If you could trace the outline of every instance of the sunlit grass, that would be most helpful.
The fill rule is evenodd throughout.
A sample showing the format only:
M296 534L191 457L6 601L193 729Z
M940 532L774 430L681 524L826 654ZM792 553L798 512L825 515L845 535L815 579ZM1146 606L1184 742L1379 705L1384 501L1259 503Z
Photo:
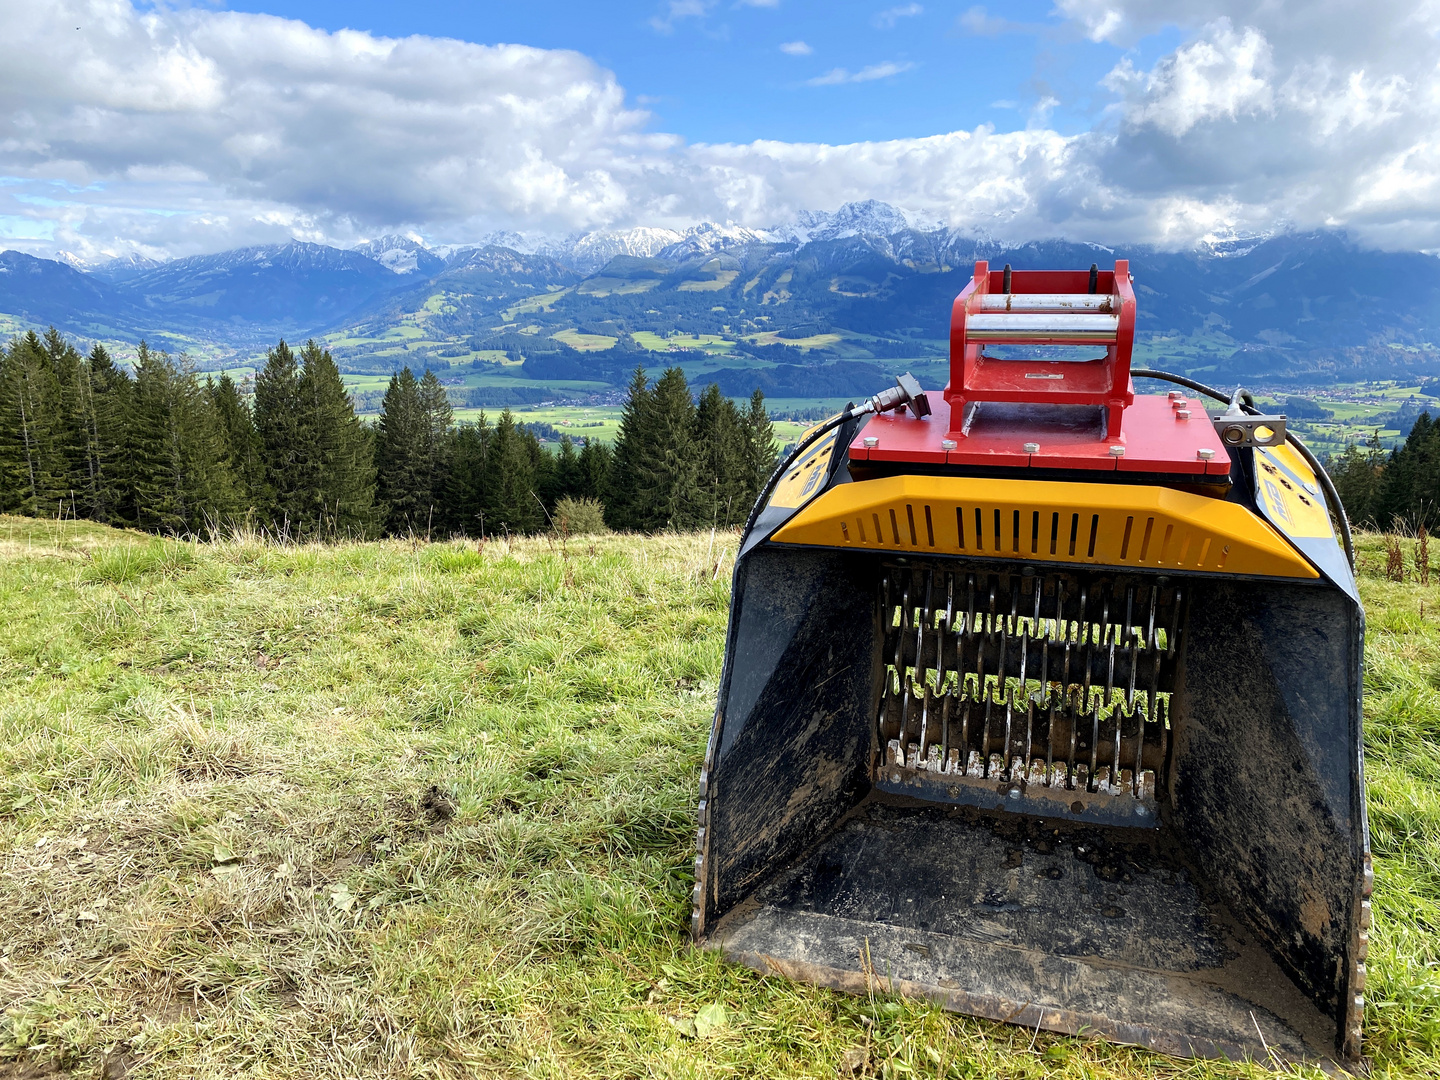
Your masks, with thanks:
M697 777L722 657L733 535L422 545L400 543L282 548L250 542L192 546L83 524L0 519L0 1058L98 1075L213 1077L253 1076L816 1077L1228 1077L1265 1075L1255 1066L1181 1062L1143 1051L957 1017L916 1001L857 998L756 976L687 945ZM1371 616L1367 746L1378 883L1366 1033L1381 1077L1436 1075L1440 1055L1440 587L1382 582L1383 553L1362 541L1363 587Z

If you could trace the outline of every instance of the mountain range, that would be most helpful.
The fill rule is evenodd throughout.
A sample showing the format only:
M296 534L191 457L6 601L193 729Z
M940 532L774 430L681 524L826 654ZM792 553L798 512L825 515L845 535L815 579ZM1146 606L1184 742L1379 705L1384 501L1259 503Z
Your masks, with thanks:
M620 386L636 364L681 363L739 394L749 383L799 397L847 393L842 385L907 361L942 366L950 304L980 258L1021 268L1106 266L1129 257L1140 301L1136 361L1225 377L1313 383L1440 373L1440 259L1423 253L1364 250L1338 231L1235 238L1184 252L1051 241L1010 243L917 222L892 206L872 201L805 215L766 231L705 222L686 230L642 228L551 237L498 232L473 245L431 248L416 236L384 236L348 250L300 241L157 262L134 256L88 267L71 258L43 259L13 251L0 252L0 326L12 331L51 325L80 340L150 344L193 354L205 366L243 362L279 338L323 337L348 371L384 373L402 364L467 365L503 383L580 390Z

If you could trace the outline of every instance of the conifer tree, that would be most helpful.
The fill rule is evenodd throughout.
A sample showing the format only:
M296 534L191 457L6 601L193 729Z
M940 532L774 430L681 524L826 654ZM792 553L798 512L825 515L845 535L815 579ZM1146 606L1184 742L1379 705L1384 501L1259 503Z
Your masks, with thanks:
M753 393L745 416L744 439L746 469L746 483L743 500L746 505L745 513L739 518L743 522L761 491L778 464L778 449L775 442L773 427L764 405L764 394L757 388Z
M573 498L581 496L583 479L581 475L580 459L571 436L565 434L561 436L559 447L550 472L550 480L543 495L547 507L553 511L554 503L561 498Z
M682 369L673 366L664 372L654 386L654 424L649 457L642 460L642 474L646 477L652 495L649 514L643 527L653 530L662 528L679 529L694 527L702 522L698 479L698 455L694 440L695 406Z
M487 500L488 455L492 432L483 411L476 422L458 424L450 434L447 458L449 464L444 491L443 502L446 510L444 526L449 531L463 535L484 535Z
M87 444L84 413L87 395L84 386L84 362L78 353L52 325L43 336L42 345L48 365L55 396L50 404L57 457L59 462L60 512L64 515L74 517L82 514L81 498L86 491L87 461Z
M301 351L301 373L298 382L302 449L298 498L300 529L326 536L364 536L374 526L375 469L371 439L357 416L332 355L311 339Z
M534 450L539 446L533 434L519 427L509 409L504 409L490 441L487 465L487 488L486 531L492 535L504 530L514 533L533 532L541 526L543 514L535 492L535 463Z
M1374 502L1374 517L1377 524L1386 529L1398 524L1414 528L1431 528L1440 523L1440 424L1434 423L1428 412L1419 415L1404 444L1392 453L1385 467Z
M60 392L51 359L37 336L32 332L14 340L0 354L0 511L48 517L59 512L62 499L67 498L70 477L65 452L65 439L60 427Z
M573 497L601 500L606 496L609 476L613 460L613 453L609 444L585 436L578 457L578 484Z
M1383 486L1386 466L1377 428L1366 442L1363 449L1351 441L1340 456L1327 462L1327 468L1347 514L1353 524L1377 525L1377 503Z
M233 379L226 373L221 373L219 380L207 379L206 390L215 419L222 447L222 456L230 470L240 508L261 511L267 490L264 467L264 447L249 407Z
M603 497L606 522L612 529L623 531L639 531L652 527L649 523L653 517L648 505L651 496L643 470L650 455L654 436L654 399L643 367L637 367L632 375L619 429L613 450L613 459L607 478Z
M129 448L138 525L148 530L183 535L210 535L233 515L237 507L232 480L224 458L224 447L208 397L191 367L183 362L178 366L165 354L152 351L142 342L136 365Z
M751 506L745 497L748 489L745 420L730 399L721 395L717 384L711 383L702 394L695 413L693 444L697 467L698 523L724 526L743 521Z
M525 424L518 424L526 450L530 458L532 471L532 500L537 503L537 528L543 528L548 525L555 499L554 494L557 482L557 456L547 451L533 426Z
M132 380L124 370L118 367L102 345L95 344L86 360L83 371L84 387L82 414L86 444L86 478L88 513L94 520L113 524L134 523L133 498L125 483L128 457L128 421L131 403Z
M420 401L418 383L410 369L406 367L392 376L383 401L377 428L376 462L379 494L385 506L387 529L394 534L426 530L433 499L430 485L432 459L428 451L429 425Z
M307 501L301 490L303 482L298 466L305 453L305 434L302 429L299 364L292 350L283 339L275 348L268 351L265 363L255 377L253 420L260 442L264 489L250 493L272 527L288 534L298 529L305 516Z

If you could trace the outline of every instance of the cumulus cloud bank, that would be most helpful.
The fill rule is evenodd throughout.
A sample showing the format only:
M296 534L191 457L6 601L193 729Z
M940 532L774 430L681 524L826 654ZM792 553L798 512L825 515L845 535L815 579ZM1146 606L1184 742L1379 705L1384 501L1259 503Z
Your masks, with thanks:
M1059 0L1057 9L1089 38L1125 47L1168 25L1184 29L1184 43L1148 68L1125 58L1103 80L1113 103L1089 132L1065 136L1041 125L1006 134L985 126L921 138L834 145L769 141L720 145L695 144L650 130L651 116L629 104L614 75L577 52L418 37L389 39L354 31L330 33L277 17L193 9L138 12L128 0L54 0L0 7L0 38L13 43L0 72L0 227L10 246L175 254L292 237L343 242L386 230L419 229L436 240L465 240L494 227L560 231L635 225L682 226L704 218L761 227L854 199L880 198L929 219L1012 238L1055 237L1184 245L1210 234L1275 227L1345 226L1386 247L1440 247L1440 12L1433 3L1377 0L1360 13L1351 2Z

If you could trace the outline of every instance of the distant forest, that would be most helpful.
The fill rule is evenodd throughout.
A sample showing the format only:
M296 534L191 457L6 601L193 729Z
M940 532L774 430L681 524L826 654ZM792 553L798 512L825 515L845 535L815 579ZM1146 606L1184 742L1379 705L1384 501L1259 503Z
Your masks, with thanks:
M1349 444L1343 453L1332 457L1327 466L1351 521L1364 527L1433 532L1440 528L1440 425L1426 411L1416 419L1403 445L1386 454L1376 434L1363 445Z
M99 344L84 357L53 328L46 335L26 334L0 350L0 512L46 517L77 517L165 534L211 538L245 527L288 539L371 537L379 535L474 536L599 527L640 532L742 523L777 459L771 423L759 390L741 410L712 383L696 401L681 369L672 367L652 382L639 367L633 376L616 445L563 437L553 453L506 409L495 422L455 423L445 390L431 371L417 377L408 367L392 376L374 425L359 420L331 353L311 340L296 353L283 341L269 351L249 397L226 375L203 378L186 363L142 345L132 372L118 366Z

